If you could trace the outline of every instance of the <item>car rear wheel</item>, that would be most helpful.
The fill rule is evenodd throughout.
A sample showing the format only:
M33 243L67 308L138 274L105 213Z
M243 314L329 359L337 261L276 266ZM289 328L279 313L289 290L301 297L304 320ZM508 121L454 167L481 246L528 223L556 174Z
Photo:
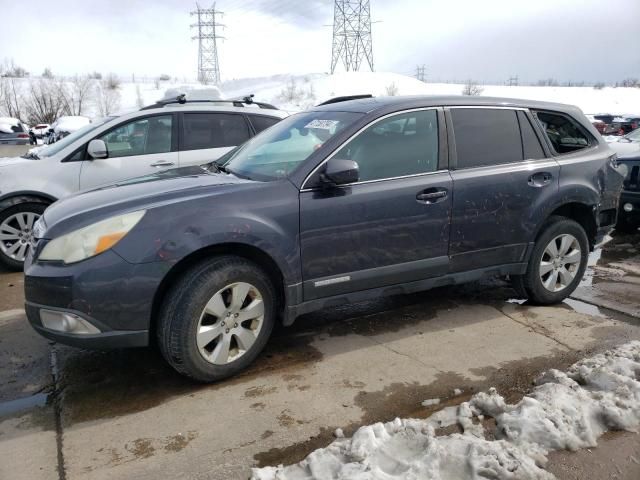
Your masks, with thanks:
M276 296L275 289L267 275L253 263L239 257L225 256L212 259L187 271L171 289L162 307L158 321L157 336L159 347L164 357L178 372L201 382L213 382L236 374L249 366L265 346L274 326L276 315Z
M525 274L514 278L514 285L519 292L536 304L547 305L560 302L572 294L582 279L587 266L589 247L588 239L585 231L581 225L574 221L563 217L554 217L543 229L536 242Z
M47 206L37 203L23 203L8 208L0 212L0 262L12 270L21 271L23 267L26 256L33 243L33 227L37 219L41 216Z

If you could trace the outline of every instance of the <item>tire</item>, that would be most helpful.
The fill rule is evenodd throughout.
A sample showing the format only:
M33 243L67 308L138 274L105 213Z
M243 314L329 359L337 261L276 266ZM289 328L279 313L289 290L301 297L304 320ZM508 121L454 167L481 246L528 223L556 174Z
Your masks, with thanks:
M513 277L513 285L517 292L528 298L530 302L540 305L549 305L559 303L572 294L582 279L587 266L589 251L589 244L587 235L583 227L576 222L564 217L552 217L542 230L537 239L525 274ZM548 252L553 251L552 242L554 242L558 255L554 257ZM564 248L568 249L562 254Z
M240 257L222 256L210 259L186 271L171 288L161 307L157 327L157 340L161 353L169 364L180 373L199 382L208 383L221 380L239 373L250 365L266 345L273 329L277 313L276 302L277 297L275 288L268 276L256 265ZM236 293L243 308L239 311L233 298ZM256 313L260 313L258 300L262 301L262 316L251 319ZM243 296L246 285L253 287ZM207 326L211 333L211 341L206 335ZM225 363L225 345L229 346ZM199 336L196 332L206 332Z
M8 208L0 212L0 262L10 269L15 271L19 271L23 270L24 262L24 258L30 247L33 223L42 215L47 206L46 204L30 202L28 203L21 203ZM20 217L24 223L26 221L26 228L20 228ZM16 244L18 244L18 251L12 251ZM21 241L26 239L26 243ZM26 249L22 248L26 244ZM20 233L16 233L19 229Z

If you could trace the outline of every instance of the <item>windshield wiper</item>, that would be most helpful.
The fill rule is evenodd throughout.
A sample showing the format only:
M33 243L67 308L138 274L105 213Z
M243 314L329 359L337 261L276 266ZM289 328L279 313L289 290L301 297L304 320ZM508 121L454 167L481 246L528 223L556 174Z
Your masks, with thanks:
M38 160L41 158L35 153L28 153L24 155L21 157L27 159L33 159Z

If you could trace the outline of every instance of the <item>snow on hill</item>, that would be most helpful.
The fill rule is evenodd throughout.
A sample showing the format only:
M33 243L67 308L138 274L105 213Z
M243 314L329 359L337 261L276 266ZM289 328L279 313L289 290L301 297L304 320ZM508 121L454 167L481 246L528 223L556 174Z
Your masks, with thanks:
M302 76L279 76L264 78L235 80L222 83L223 97L230 98L254 93L256 100L268 102L286 110L295 111L304 109L335 96L370 93L375 96L396 95L461 95L464 85L460 84L432 83L423 83L414 78L394 73L376 72L352 72L332 75L322 74L313 74ZM608 87L598 90L590 87L504 86L484 85L482 95L566 103L577 105L586 113L604 113L623 114L640 112L640 88L618 88Z

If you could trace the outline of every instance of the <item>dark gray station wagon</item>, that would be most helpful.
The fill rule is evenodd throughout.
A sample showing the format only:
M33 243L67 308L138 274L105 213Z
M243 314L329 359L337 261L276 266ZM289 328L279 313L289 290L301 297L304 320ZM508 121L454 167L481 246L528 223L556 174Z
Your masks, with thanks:
M33 327L44 336L73 346L102 348L144 346L156 341L168 362L180 372L200 381L213 381L232 375L247 367L263 349L276 322L291 324L297 316L309 311L385 295L400 294L497 275L510 276L519 292L537 304L559 303L575 289L586 268L588 254L614 226L623 177L613 154L579 109L563 105L489 98L445 97L396 97L337 101L289 117L214 163L143 177L61 200L48 208L35 227L36 244L25 263L26 310Z

